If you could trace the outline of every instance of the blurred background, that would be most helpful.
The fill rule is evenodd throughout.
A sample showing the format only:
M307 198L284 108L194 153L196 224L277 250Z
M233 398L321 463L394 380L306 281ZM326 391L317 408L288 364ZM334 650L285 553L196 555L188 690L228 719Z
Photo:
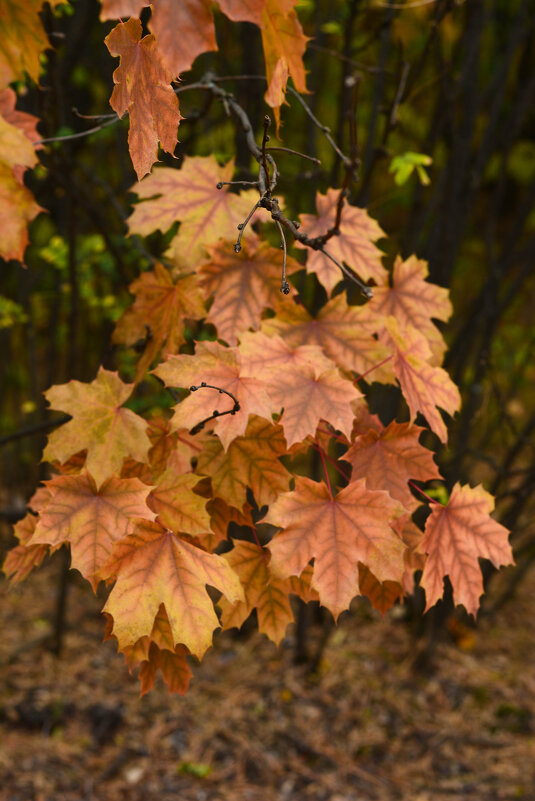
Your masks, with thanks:
M424 618L419 594L382 618L359 600L334 632L316 608L300 609L297 627L279 651L251 631L223 635L199 669L187 698L169 698L161 687L139 702L137 685L109 644L101 647L100 603L76 575L67 580L67 563L61 552L15 591L1 582L2 616L0 724L6 733L0 748L0 799L217 799L473 799L535 798L533 737L535 643L532 634L535 545L535 322L535 1L529 0L442 0L393 4L362 0L301 0L296 10L310 40L306 57L309 107L347 153L352 121L356 119L359 175L349 201L367 208L389 237L383 243L388 260L413 253L429 262L430 280L450 289L455 315L442 330L449 346L444 364L462 392L463 408L450 425L449 445L436 456L447 483L481 483L496 496L496 518L511 530L516 566L498 575L483 564L488 591L477 626L446 601ZM126 146L128 120L103 126L80 115L107 115L116 63L102 42L114 23L100 23L97 0L73 0L41 15L53 49L46 51L40 87L22 86L17 107L39 117L41 138L59 138L97 126L91 135L44 144L39 165L25 180L44 210L31 225L24 270L16 261L2 264L0 312L0 546L3 554L14 543L10 526L24 515L26 501L47 471L39 463L50 415L41 393L52 384L93 379L100 363L133 378L136 354L110 344L114 323L132 300L127 286L165 250L170 235L156 234L145 241L125 235L135 177ZM321 166L281 156L279 189L290 218L315 211L316 193L341 184L344 167L295 97L282 111L281 144L321 159ZM264 113L260 31L253 25L233 23L216 11L219 52L201 55L183 82L197 81L208 71L241 79L226 82L260 132ZM176 156L215 154L221 161L234 157L244 179L253 167L243 137L218 101L194 91L181 94L182 121ZM388 421L397 412L397 391L378 393L369 387L371 406ZM310 307L325 300L314 276L299 276L299 287ZM141 412L159 403L156 384L146 383Z

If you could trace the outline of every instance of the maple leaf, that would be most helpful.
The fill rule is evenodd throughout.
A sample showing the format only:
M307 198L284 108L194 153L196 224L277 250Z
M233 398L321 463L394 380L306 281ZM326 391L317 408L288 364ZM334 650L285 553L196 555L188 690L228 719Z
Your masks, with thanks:
M39 566L49 551L46 545L29 545L34 532L38 517L28 512L14 527L14 533L20 543L9 551L2 566L2 570L12 583L18 583L24 580L34 568Z
M138 17L144 7L149 4L145 0L100 0L101 4L100 20L104 21L114 19L126 18L131 16Z
M166 255L185 267L195 268L199 262L206 259L205 247L214 244L222 237L227 237L247 215L258 198L258 194L251 190L238 195L216 187L218 183L231 180L234 170L234 162L230 161L223 167L219 166L214 155L204 157L192 157L185 159L180 170L162 167L132 189L143 202L136 205L129 221L130 232L145 236L158 229L165 232L177 221L181 222L179 232L172 241Z
M174 651L159 648L153 641L149 648L148 658L141 663L139 674L141 685L140 698L154 686L155 677L159 669L170 693L177 693L183 695L187 692L192 674L186 659L187 649L181 645L177 645Z
M366 316L376 324L376 330L380 331L386 317L394 316L402 329L408 325L413 327L427 338L434 357L433 363L440 364L446 346L442 335L431 319L447 321L453 313L448 290L427 281L428 271L427 263L413 256L404 261L397 255L393 268L392 285L375 286L373 298L364 306Z
M480 486L473 488L457 483L453 488L447 505L433 504L431 514L427 520L420 549L428 554L420 583L426 592L427 610L443 595L443 577L448 576L452 585L454 602L465 606L468 613L476 615L480 598L484 590L479 558L489 559L496 568L513 563L512 551L508 541L508 530L489 516L494 508L494 498Z
M384 254L373 244L385 235L376 221L369 216L365 210L348 204L344 201L339 235L333 236L324 247L338 260L345 263L364 280L373 279L379 284L385 284L388 274L381 261ZM339 190L329 189L325 196L318 193L316 202L318 215L304 214L300 216L302 228L310 238L324 234L335 223ZM321 252L308 250L306 266L307 272L315 272L319 280L330 294L336 284L342 280L343 276L337 266ZM307 247L296 241L296 247Z
M275 249L265 242L260 242L257 237L251 237L243 244L241 253L236 254L229 242L223 242L212 248L208 248L209 261L199 269L199 284L207 298L214 294L214 299L206 319L216 326L219 338L232 345L236 344L240 334L250 328L258 329L264 308L274 308L280 295L283 255L280 249ZM299 264L291 259L287 259L287 274L302 268Z
M285 100L285 94L288 77L292 78L298 92L306 93L306 74L303 62L303 57L308 39L304 34L295 11L296 0L266 0L262 15L261 31L268 85L265 100L274 109L278 128L280 120L279 108Z
M134 384L124 384L116 373L100 368L96 379L88 384L73 380L65 384L52 387L44 394L52 407L72 415L73 419L51 433L43 455L46 461L58 460L64 462L84 444L87 449L86 467L98 486L114 472L120 472L124 458L130 456L139 461L145 461L151 444L146 432L147 422L130 410L121 407L131 394Z
M353 597L360 593L358 571L359 562L368 567L380 581L400 581L403 573L403 543L390 526L390 521L400 515L402 507L384 491L368 490L363 479L353 482L332 498L326 485L298 476L294 491L282 495L270 508L264 521L284 529L276 534L268 546L272 554L271 571L282 578L300 574L311 559L315 559L312 586L319 594L320 602L329 609L336 618L348 607Z
M263 381L275 407L273 411L279 411L284 407L281 420L287 442L289 447L314 434L321 418L326 420L350 437L354 416L350 403L362 396L349 380L341 376L334 363L322 356L315 360L318 349L311 346L296 349L293 353L280 338L273 338L273 346L266 342L266 349L255 352L255 346L266 340L262 334L245 335L238 351L242 352L243 373L256 376ZM287 368L293 361L293 370Z
M225 453L218 438L207 439L199 456L196 469L202 475L210 475L214 495L223 499L232 506L242 508L246 502L247 487L251 489L259 507L274 501L281 492L288 489L290 474L277 458L286 453L286 443L281 427L273 425L260 417L251 416L245 434L233 440Z
M368 598L373 608L376 609L383 615L399 600L403 599L404 593L404 589L400 582L390 581L379 582L369 568L360 564L359 567L359 582L361 594Z
M216 420L211 424L226 449L233 439L244 434L247 427L249 414L256 414L271 421L272 404L262 382L255 378L242 376L240 354L236 349L226 347L216 342L203 341L196 344L196 351L194 356L182 354L168 357L166 362L159 365L153 372L169 387L187 387L204 382L228 391L236 398L240 405L240 411L233 415L227 415ZM229 408L230 399L208 388L192 394L176 406L172 424L178 428L193 426L211 415L216 408L220 412ZM223 408L220 401L223 396L226 402Z
M149 500L150 507L156 512L161 523L176 532L186 532L192 535L202 534L210 531L210 517L206 509L207 500L192 491L199 482L199 476L188 473L178 475L172 466L166 470L159 478L156 487L152 490Z
M29 241L28 232L28 225L43 209L36 203L30 191L18 181L12 169L7 165L0 163L0 255L4 260L14 259L22 261L24 257L24 252Z
M370 381L393 382L393 371L390 363L379 364L391 355L389 348L374 337L375 323L370 323L363 307L348 306L344 293L332 299L320 309L316 317L312 317L302 304L278 303L275 317L265 319L260 330L268 334L278 334L290 345L295 348L301 345L316 344L324 350L325 354L343 369L354 371L360 375L371 371Z
M390 339L395 349L392 362L393 368L409 407L412 422L419 411L423 414L431 428L444 444L447 440L447 429L437 407L441 408L452 415L460 408L461 399L459 391L445 370L439 367L430 365L427 360L431 357L430 348L424 336L410 326L400 331L396 318L388 317L385 324Z
M244 590L245 599L232 604L222 598L218 603L222 614L221 622L224 629L239 628L255 608L257 612L258 630L278 645L285 635L289 623L293 622L294 618L290 603L289 593L295 592L299 593L299 587L293 583L291 578L281 579L271 575L269 568L269 552L257 544L238 540L233 540L233 549L225 554L225 558L239 577Z
M243 598L243 592L238 578L223 558L206 552L180 539L173 533L157 523L143 520L138 522L134 533L116 544L112 555L101 571L102 577L116 577L116 581L104 609L114 620L113 631L121 647L134 643L141 637L151 633L160 604L164 603L171 628L174 646L181 643L200 658L210 645L214 629L220 625L205 585L219 589L232 603Z
M180 276L175 283L167 269L157 262L153 271L144 272L130 286L130 292L136 296L135 302L127 309L118 322L111 341L131 345L146 338L145 348L136 368L136 379L140 380L159 352L164 356L170 353L176 353L185 340L183 323L187 319L202 319L206 314L204 304L198 288L196 278L192 275Z
M406 423L393 422L380 432L371 429L364 435L359 436L344 455L340 459L352 465L352 480L364 478L369 489L382 489L388 491L392 497L401 502L406 509L412 511L419 505L407 486L410 478L422 481L440 478L440 474L433 458L433 454L419 443L420 433L426 429Z
M99 489L89 474L76 476L58 476L45 484L53 496L41 512L30 544L37 545L46 544L56 546L66 542L70 545L72 567L78 569L83 576L89 580L95 592L98 584L97 572L109 557L114 543L134 531L132 519L141 516L155 518L146 503L150 488L135 478L123 479L112 477L105 481Z
M210 513L211 529L213 533L211 540L207 543L206 538L202 538L202 545L208 550L212 551L218 543L226 539L228 534L228 528L230 523L251 528L253 527L253 522L251 514L252 508L249 504L244 505L243 509L239 509L231 506L218 496L209 501L207 507Z
M139 179L149 172L158 156L158 141L166 152L173 154L177 143L177 131L181 119L178 98L170 84L174 76L165 69L161 62L154 35L142 37L142 25L139 19L132 18L118 24L104 40L112 56L120 56L120 64L113 76L115 85L110 100L111 106L120 118L128 112L130 119L128 142L134 168Z
M39 15L43 0L27 0L23 3L18 0L2 0L2 6L0 14L2 25L2 36L0 40L0 91L14 81L24 80L26 72L37 84L41 70L40 53L49 46L47 37Z

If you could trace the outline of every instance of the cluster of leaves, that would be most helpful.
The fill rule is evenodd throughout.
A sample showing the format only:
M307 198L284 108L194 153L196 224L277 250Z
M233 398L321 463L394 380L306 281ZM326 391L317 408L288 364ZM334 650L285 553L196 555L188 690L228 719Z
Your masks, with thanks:
M233 162L222 166L212 157L185 158L180 169L159 168L133 189L139 201L129 221L130 233L144 236L179 225L165 258L131 284L135 301L115 327L115 342L127 346L144 342L133 384L124 383L117 373L101 369L93 383L70 381L45 393L51 407L73 418L50 436L44 455L58 473L30 499L30 513L15 527L19 544L9 553L3 569L15 582L23 579L47 554L67 543L74 566L96 589L101 580L112 586L104 611L108 620L107 636L115 638L131 669L138 666L143 692L150 688L159 669L171 691L186 692L190 676L187 654L203 657L217 628L239 626L255 609L260 630L278 644L292 619L291 595L320 602L337 618L357 595L365 595L382 613L413 588L417 569L430 607L442 596L444 578L449 575L455 600L475 614L483 588L478 558L489 558L496 567L512 561L506 530L491 518L492 498L481 488L455 486L446 505L434 504L422 533L412 519L420 504L410 486L441 477L430 452L420 441L423 428L414 422L419 413L444 444L448 435L440 409L452 415L460 406L459 392L441 365L445 346L434 320L448 320L451 310L446 291L426 281L427 265L413 256L387 270L377 243L384 233L363 209L350 205L336 189L317 197L317 215L301 214L300 227L311 240L332 229L328 251L306 248L306 270L315 274L328 300L313 315L296 292L280 295L283 267L291 280L303 267L250 228L239 250L227 239L259 200L252 189L238 194L222 188L233 178ZM129 146L137 176L143 178L156 160L158 144L173 154L181 116L173 82L198 54L216 47L211 7L202 0L153 0L148 35L142 36L142 0L103 0L102 18L131 17L115 26L105 41L112 55L120 56L111 103L118 116L130 116ZM41 0L32 0L30 16L21 17L16 2L6 3L9 27L18 33L0 53L0 79L4 80L0 124L1 207L13 214L12 226L2 226L1 255L22 259L27 238L26 224L39 209L22 183L23 170L35 164L35 120L15 110L15 95L6 85L27 73L36 80L46 39L38 16ZM289 74L300 92L306 90L302 57L306 43L291 0L218 0L228 18L253 22L261 28L268 84L266 99L278 116ZM399 386L408 406L408 421L383 424L367 407L365 379ZM149 369L178 401L170 413L142 417L127 406ZM362 307L348 302L336 263L345 264L364 281L375 283L372 300ZM204 323L214 327L217 339L188 342L188 331L205 332ZM269 178L264 150L263 183ZM268 208L269 188L261 196Z
M73 419L51 435L44 456L59 472L30 500L31 513L15 528L20 543L8 556L3 570L19 581L51 551L66 543L71 547L72 565L96 587L101 580L114 585L104 608L108 618L108 636L115 637L130 667L139 666L143 692L149 689L159 668L171 690L185 692L190 677L186 654L203 657L216 629L238 626L256 609L260 631L279 643L292 619L291 595L318 600L337 618L357 595L365 595L382 613L414 587L414 571L421 570L428 608L442 596L445 575L451 579L455 600L475 614L483 588L478 559L485 556L497 566L512 561L505 528L491 519L492 499L482 488L455 487L446 506L434 504L423 534L411 519L419 504L408 483L440 478L432 453L419 442L423 428L413 422L419 413L444 443L447 432L439 408L453 415L459 404L458 391L440 364L445 345L433 319L447 320L451 310L446 291L426 281L427 265L416 258L397 259L389 276L376 242L384 233L365 211L345 203L340 231L331 248L365 279L375 281L374 296L365 306L350 305L339 286L340 274L322 254L308 251L306 269L315 272L329 298L314 318L295 294L281 296L280 277L283 254L251 230L239 254L224 238L251 205L250 190L239 195L216 188L232 176L232 163L220 167L213 157L186 158L180 170L162 167L133 189L140 200L130 219L130 231L143 235L181 222L167 254L175 268L157 264L130 287L136 299L116 326L115 342L132 345L150 330L133 385L103 368L90 385L75 381L50 388L46 396L52 408L69 413ZM143 418L124 406L152 364L160 360L152 372L171 390L190 390L169 414ZM385 425L367 409L362 376L400 386L410 411L410 421ZM334 224L337 192L318 195L318 215L302 215L301 226L311 234ZM185 332L196 320L214 325L218 340L196 342L194 353L185 352ZM288 257L287 268L290 279L303 265ZM321 468L320 480L307 478L315 464Z

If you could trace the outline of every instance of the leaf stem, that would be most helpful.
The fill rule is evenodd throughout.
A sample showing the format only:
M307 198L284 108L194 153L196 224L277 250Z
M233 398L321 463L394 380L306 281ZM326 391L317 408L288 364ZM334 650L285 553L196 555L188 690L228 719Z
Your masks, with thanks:
M333 496L330 480L328 475L328 471L324 453L322 448L318 444L318 451L322 462L326 483L329 493L331 500Z
M428 495L427 493L422 490L410 479L408 482L410 486L423 496L430 502L436 505L440 506L444 508L444 505L437 500Z

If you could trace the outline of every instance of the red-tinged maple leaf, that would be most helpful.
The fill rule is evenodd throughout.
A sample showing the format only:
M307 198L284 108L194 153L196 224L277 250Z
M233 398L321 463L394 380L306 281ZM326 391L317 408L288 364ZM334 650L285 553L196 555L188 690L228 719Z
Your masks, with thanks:
M319 594L320 602L330 610L335 618L348 607L353 597L360 593L358 571L359 562L370 568L380 581L400 581L403 573L403 553L405 546L391 527L390 522L401 513L402 507L384 491L367 490L364 479L350 484L333 497L325 484L298 477L294 491L282 495L270 508L265 521L283 529L268 545L272 554L271 571L282 578L301 574L310 560L314 559L312 586Z
M287 375L300 368L304 365L310 365L322 371L335 368L336 364L324 354L323 350L318 345L303 345L296 347L291 347L282 337L275 335L267 335L263 332L247 333L241 334L239 349L243 372L248 375L260 377L269 385L268 390L273 385L277 398L283 391L283 385Z
M250 237L244 242L241 253L236 254L229 242L221 242L217 246L208 249L210 260L199 269L199 284L207 298L213 295L214 299L207 316L207 321L213 323L217 329L219 338L231 345L237 344L239 335L248 329L258 329L263 311L267 308L274 308L280 295L283 255L280 249L273 248L266 242L259 242L258 237ZM287 273L294 272L302 267L292 259L287 259Z
M262 382L255 378L242 376L240 355L236 349L226 347L216 342L203 341L196 344L196 351L194 356L182 354L171 356L153 371L167 386L180 387L198 386L203 382L228 391L236 398L240 405L240 410L234 415L227 415L215 420L211 425L226 449L232 440L244 434L247 427L249 414L256 414L271 421L272 403ZM221 412L233 407L231 399L208 388L201 388L176 406L172 424L178 428L191 427L210 416L215 409Z
M284 430L285 436L289 447L315 433L320 420L327 420L335 428L350 436L353 422L353 412L350 405L351 401L362 396L351 382L341 376L337 368L324 371L316 370L310 364L287 376L284 388L280 393L279 401L284 408L280 422Z
M286 443L281 426L273 425L261 417L251 416L246 432L232 441L225 452L218 438L213 437L206 440L197 462L197 471L202 475L210 476L214 495L223 499L232 506L242 509L246 501L247 486L251 489L259 507L274 501L280 493L288 489L291 476L281 463L278 457L286 453Z
M306 93L306 74L303 62L303 58L308 38L304 34L295 11L296 0L266 0L262 15L261 29L268 87L265 97L266 102L275 109L275 115L278 127L280 120L279 108L285 100L285 94L288 77L292 78L297 91Z
M119 23L104 40L111 55L120 57L120 64L113 76L115 86L109 103L120 118L129 113L130 120L129 137L129 148L134 168L139 180L149 172L158 156L158 141L166 152L173 154L177 143L177 133L181 118L178 99L170 83L174 76L162 65L154 34L142 37L142 27L140 19L132 18L123 23Z
M344 202L339 234L332 237L325 245L326 250L340 261L345 263L364 280L373 279L380 285L386 282L388 274L382 263L383 254L374 243L385 235L376 221L368 215L364 209L352 206ZM322 235L333 226L335 221L339 190L329 189L326 195L317 194L317 215L302 214L300 218L303 231L310 237ZM308 272L315 272L319 280L330 294L335 285L341 281L343 277L338 267L321 252L308 250L306 267ZM297 242L296 247L306 247Z
M239 577L244 590L245 600L231 604L223 598L218 602L222 615L221 620L223 629L240 628L255 608L257 612L258 630L278 645L285 635L288 626L294 619L290 603L289 594L299 589L297 585L292 585L292 578L281 579L271 575L269 568L270 553L257 544L238 540L233 540L233 549L224 556Z
M448 290L426 280L428 276L428 267L426 262L413 256L404 261L398 256L394 263L391 286L385 285L374 288L374 295L364 308L371 322L375 321L376 331L380 330L387 316L394 316L402 329L408 325L413 327L426 337L433 353L433 363L440 364L446 346L440 332L431 320L435 319L447 321L453 313Z
M201 452L203 439L200 435L191 436L186 429L173 431L169 420L162 418L154 418L148 421L148 433L152 446L149 451L149 461L152 475L155 480L163 473L166 468L172 469L177 475L191 471L191 460Z
M261 330L268 334L278 334L292 347L315 344L322 348L327 356L343 369L353 371L360 375L370 372L369 381L394 382L393 372L390 361L381 364L391 353L387 346L377 340L373 335L375 331L375 324L368 321L365 312L365 307L348 306L344 293L331 300L321 308L316 317L312 317L303 305L279 302L276 308L276 316L263 321Z
M0 12L2 27L2 36L0 40L0 91L14 81L25 80L25 72L38 84L41 67L40 58L41 52L49 46L48 40L39 15L44 0L27 0L23 3L18 0L2 0L2 6Z
M207 500L192 491L199 482L199 476L187 472L179 476L171 466L158 479L156 487L152 490L149 501L150 507L156 512L161 523L176 532L186 532L191 535L203 534L210 531L210 517L206 509Z
M72 567L79 570L82 575L89 580L95 591L98 584L97 572L109 557L114 543L133 532L133 519L143 516L151 519L155 517L146 504L150 488L135 478L126 479L108 478L98 490L93 478L88 473L77 476L60 476L47 482L47 488L52 494L51 499L41 513L30 543L34 545L46 544L56 546L66 543L70 545Z
M163 62L171 74L176 77L181 73L190 69L196 57L205 52L218 49L210 0L154 0L151 4L152 14L149 23L150 30L155 34ZM266 0L219 0L218 4L225 15L235 21L246 21L262 25L262 11ZM139 16L142 8L150 3L145 0L102 0L101 20L116 19L131 16Z
M170 353L177 353L180 345L185 342L183 322L187 319L202 319L206 313L195 275L180 276L175 283L168 270L157 262L153 271L145 272L130 285L130 292L136 296L135 302L125 312L118 322L113 335L113 342L131 345L141 340L147 341L136 369L136 379L140 380L157 355L161 351L162 357Z
M28 225L43 209L36 203L30 191L18 181L11 167L0 163L0 256L6 260L14 259L22 261L24 257L24 252L29 241L28 232Z
M243 592L238 578L223 558L206 552L186 542L155 522L139 521L133 534L116 544L112 556L101 572L102 577L113 577L117 579L104 608L114 619L113 632L122 648L151 633L160 604L164 604L172 631L174 647L181 642L200 658L211 644L213 631L220 625L206 588L207 584L219 590L232 602L243 599Z
M24 580L34 568L39 566L50 549L45 545L29 545L34 532L38 518L35 514L27 513L14 527L14 533L20 543L9 551L3 564L2 570L12 583L18 583Z
M454 602L465 606L468 613L476 615L479 605L479 599L484 590L479 558L489 559L496 568L513 563L513 556L508 540L509 531L490 517L494 507L494 498L480 486L473 488L457 483L453 488L447 505L433 504L431 514L427 520L420 549L428 554L420 583L426 592L427 610L443 595L444 576L448 576L452 585Z
M401 332L395 317L387 317L385 325L394 349L392 363L394 371L409 407L412 422L419 411L425 417L430 427L445 444L447 440L447 429L437 407L442 408L452 416L460 407L461 400L459 390L444 369L429 364L428 360L431 356L430 348L424 336L409 325Z
M145 462L151 444L146 432L147 422L130 410L121 407L131 394L134 384L124 384L116 373L100 368L96 379L88 384L73 380L66 384L53 386L44 394L52 408L63 411L71 415L73 419L51 434L44 455L44 460L64 462L84 444L87 449L86 467L98 485L115 472L120 472L124 458L131 457L141 462Z
M13 168L17 166L22 167L33 167L37 162L37 158L34 147L32 143L23 131L0 115L0 161L9 167Z
M371 429L364 435L360 435L340 459L352 465L352 480L364 478L369 489L382 489L388 491L392 497L401 502L406 509L413 511L419 504L410 491L408 484L409 478L424 481L441 478L433 457L433 453L419 443L419 437L424 428L406 423L393 422L380 432Z
M399 600L404 597L404 590L400 582L389 581L380 582L368 568L360 563L359 568L359 582L361 593L369 599L373 608L378 610L383 616Z
M197 268L199 262L206 259L205 247L215 243L222 237L227 239L247 215L258 198L258 194L251 190L238 195L216 187L218 183L232 180L234 162L230 161L222 168L213 156L185 158L181 170L162 167L132 189L143 202L136 205L129 221L130 232L146 236L156 230L166 231L177 221L181 222L178 234L172 241L167 255L185 267Z

